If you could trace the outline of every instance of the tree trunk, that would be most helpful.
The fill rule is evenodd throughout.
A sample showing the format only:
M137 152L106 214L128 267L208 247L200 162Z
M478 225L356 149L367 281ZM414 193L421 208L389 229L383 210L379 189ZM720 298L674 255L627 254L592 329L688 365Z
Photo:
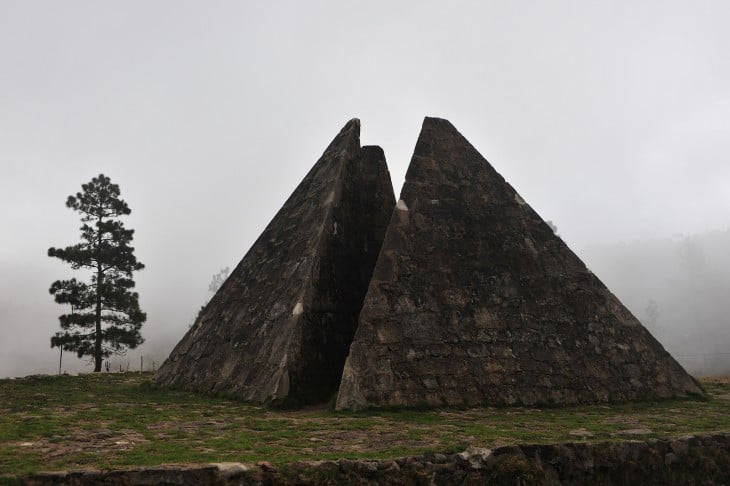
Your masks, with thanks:
M94 357L95 361L94 372L100 372L102 367L102 348L101 319L101 297L98 290L98 281L97 283L97 291L96 314L96 328ZM98 278L101 278L100 274Z
M96 294L96 323L95 342L94 359L95 361L94 372L101 372L102 366L102 341L101 318L101 289L103 276L102 271L102 265L97 253L97 271ZM102 219L100 215L99 219L98 238L98 245L97 250L100 250L102 241L102 236L101 225Z

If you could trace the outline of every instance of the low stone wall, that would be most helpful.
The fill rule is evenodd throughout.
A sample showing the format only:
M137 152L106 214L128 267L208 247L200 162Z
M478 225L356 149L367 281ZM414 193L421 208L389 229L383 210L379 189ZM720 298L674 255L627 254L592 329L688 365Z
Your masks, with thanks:
M116 485L265 485L324 484L413 485L499 484L512 485L606 485L645 484L667 485L682 484L715 485L730 484L730 432L707 435L697 435L674 440L662 440L513 446L490 449L473 447L456 454L432 454L387 460L350 460L302 462L279 468L263 462L255 465L234 463L157 467L115 471L89 471L42 473L23 479L21 483L31 485L86 485L93 484Z

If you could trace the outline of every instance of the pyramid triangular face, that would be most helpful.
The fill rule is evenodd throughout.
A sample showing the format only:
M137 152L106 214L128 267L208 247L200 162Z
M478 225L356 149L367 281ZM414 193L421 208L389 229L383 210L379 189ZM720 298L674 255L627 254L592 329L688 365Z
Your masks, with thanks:
M372 406L547 404L565 404L703 394L703 390L513 189L447 120L427 118L420 134L402 192L386 234L359 319L358 328L345 365L337 403L338 409L356 409Z
M389 175L382 150L377 147L359 147L359 120L352 120L340 132L206 307L157 373L157 382L207 392L225 392L250 401L265 403L303 403L325 401L336 392L347 351L355 330L357 318L395 201Z

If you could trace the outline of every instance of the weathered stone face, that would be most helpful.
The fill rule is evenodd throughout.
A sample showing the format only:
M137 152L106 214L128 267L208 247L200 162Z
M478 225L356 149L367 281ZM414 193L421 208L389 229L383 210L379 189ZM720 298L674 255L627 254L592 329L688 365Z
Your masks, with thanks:
M307 403L327 400L337 389L347 351L355 331L358 315L394 204L393 190L382 150L377 147L359 147L359 120L352 120L341 131L254 244L156 374L157 382L207 392L226 392L250 401L265 403Z
M371 406L565 404L704 394L701 388L531 208L447 120L426 118L376 265L343 374L336 408L357 409Z

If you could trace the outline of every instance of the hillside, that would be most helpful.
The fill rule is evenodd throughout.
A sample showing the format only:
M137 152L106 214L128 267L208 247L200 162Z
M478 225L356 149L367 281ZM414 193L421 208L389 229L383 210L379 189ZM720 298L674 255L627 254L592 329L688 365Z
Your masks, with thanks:
M458 452L470 446L493 447L521 443L585 442L680 437L691 433L730 432L730 379L704 379L703 384L712 397L708 400L676 400L549 409L514 408L378 411L359 413L334 413L324 406L300 410L274 410L233 401L223 397L210 397L156 387L148 373L107 373L96 375L62 376L35 376L12 380L0 380L0 477L18 476L44 470L129 467L169 463L254 462L265 461L277 465L295 461L346 458L380 459L434 452Z

